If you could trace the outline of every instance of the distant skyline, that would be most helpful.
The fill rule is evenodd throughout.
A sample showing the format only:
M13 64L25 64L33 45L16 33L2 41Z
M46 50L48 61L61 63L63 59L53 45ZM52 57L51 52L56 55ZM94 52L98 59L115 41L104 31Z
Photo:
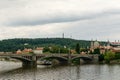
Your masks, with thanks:
M111 41L120 40L120 0L0 0L0 40L4 39L19 38L47 38L62 37L63 33L64 33L65 38L70 38L82 40L92 40L90 39L97 40L95 39L105 41L109 40Z

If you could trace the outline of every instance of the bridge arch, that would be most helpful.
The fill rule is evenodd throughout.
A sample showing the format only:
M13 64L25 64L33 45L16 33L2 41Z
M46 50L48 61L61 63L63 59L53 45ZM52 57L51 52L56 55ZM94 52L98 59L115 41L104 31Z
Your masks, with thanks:
M54 56L50 56L48 57L43 57L36 59L38 60L42 60L46 59L50 61L54 60L54 59L58 60L60 64L68 63L68 59L63 57Z
M31 58L32 60L32 56L23 56L21 57L9 57L11 58L19 60L22 62L22 67L25 68L36 68L37 66L37 65L36 61L32 61Z
M90 63L92 60L92 58L80 56L79 57L75 57L71 59L71 61L73 64L75 60L76 62L76 60L80 62L77 63L81 63L81 59L82 61L82 63Z
M92 58L81 56L77 57L72 58L72 60L79 59L83 59L85 61L90 60L88 61L92 61Z
M31 60L25 57L16 57L12 56L14 57L9 57L17 60L18 60L22 62L31 62Z

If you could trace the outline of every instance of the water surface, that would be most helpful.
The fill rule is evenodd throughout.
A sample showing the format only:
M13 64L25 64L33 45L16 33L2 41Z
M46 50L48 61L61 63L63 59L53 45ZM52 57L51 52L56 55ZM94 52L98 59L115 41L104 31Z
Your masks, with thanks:
M42 66L38 65L37 69L25 69L21 68L21 63L15 62L10 62L0 61L0 80L9 80L7 79L12 80L120 80L120 65L88 65L72 66L62 66L54 67L46 66Z

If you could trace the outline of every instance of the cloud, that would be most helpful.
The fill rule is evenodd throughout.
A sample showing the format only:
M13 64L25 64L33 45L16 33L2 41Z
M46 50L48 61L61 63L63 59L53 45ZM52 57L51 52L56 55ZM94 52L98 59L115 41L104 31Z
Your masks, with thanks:
M116 17L115 15L113 19L111 16L107 17L95 18L97 19L89 20L79 21L75 22L61 23L47 24L43 25L29 26L25 27L27 26L17 27L7 27L1 28L2 30L0 32L0 37L1 39L8 38L33 38L54 37L62 37L62 33L65 33L65 37L67 38L71 38L71 37L75 39L87 39L91 40L93 37L93 39L104 40L108 40L108 39L112 40L119 39L118 35L116 38L115 36L120 34L119 32L120 30L119 25L120 21L119 20L120 16L117 15Z
M73 13L75 14L67 14L69 15L65 14L61 14L56 16L56 15L51 17L47 16L43 18L44 17L40 17L28 19L29 18L23 19L25 18L14 20L15 21L11 21L7 23L5 23L9 26L28 26L32 25L30 26L41 25L55 23L59 23L72 22L86 20L94 19L97 18L109 16L118 15L120 14L120 10L109 10L111 11L106 11L98 13L92 13L90 12L86 14L80 15Z
M72 36L72 38L79 39L87 39L96 38L101 40L105 40L110 38L111 40L118 39L120 38L116 35L119 35L120 34L119 30L120 30L119 26L120 24L120 4L119 6L120 1L119 0L113 1L115 0L90 0L92 1L86 0L2 0L0 2L0 27L0 37L1 39L14 38L26 37L30 38L45 37L61 37L62 33L65 33L65 36L68 37Z
M10 26L19 26L40 25L52 23L72 22L81 20L85 20L89 19L98 18L102 16L117 14L119 14L120 8L120 7L116 1L110 0L109 2L105 1L104 2L99 0L97 1L93 0L90 2L87 0L80 0L82 1L74 0L65 0L67 1L61 0L62 1L54 0L51 1L47 0L44 1L40 0L30 0L32 1L24 0L17 0L19 1L12 0L12 2L7 0L4 1L4 4L8 4L8 5L5 5L11 7L9 8L3 8L3 16L4 20L6 18L8 19L4 22L3 21L3 25ZM13 4L14 5L9 5L10 4L9 3ZM10 16L8 16L6 17L6 14ZM110 6L113 5L115 6ZM9 15L8 13L9 11ZM16 4L18 5L15 5ZM114 5L115 4L117 5Z

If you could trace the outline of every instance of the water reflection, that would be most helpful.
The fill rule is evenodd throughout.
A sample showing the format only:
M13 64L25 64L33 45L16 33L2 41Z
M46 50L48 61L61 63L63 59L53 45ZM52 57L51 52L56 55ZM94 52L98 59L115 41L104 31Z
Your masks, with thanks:
M35 69L27 69L21 68L21 63L5 62L0 62L0 80L4 80L2 79L9 80L7 79L12 80L10 79L14 80L18 79L16 80L120 80L120 73L119 75L120 71L120 65L89 65L73 66L59 66L55 67L47 66L43 66L37 65L39 66Z
M76 69L75 73L76 72L77 72L76 77L77 79L76 80L80 79L80 73L81 69L80 71L80 66L77 66Z

